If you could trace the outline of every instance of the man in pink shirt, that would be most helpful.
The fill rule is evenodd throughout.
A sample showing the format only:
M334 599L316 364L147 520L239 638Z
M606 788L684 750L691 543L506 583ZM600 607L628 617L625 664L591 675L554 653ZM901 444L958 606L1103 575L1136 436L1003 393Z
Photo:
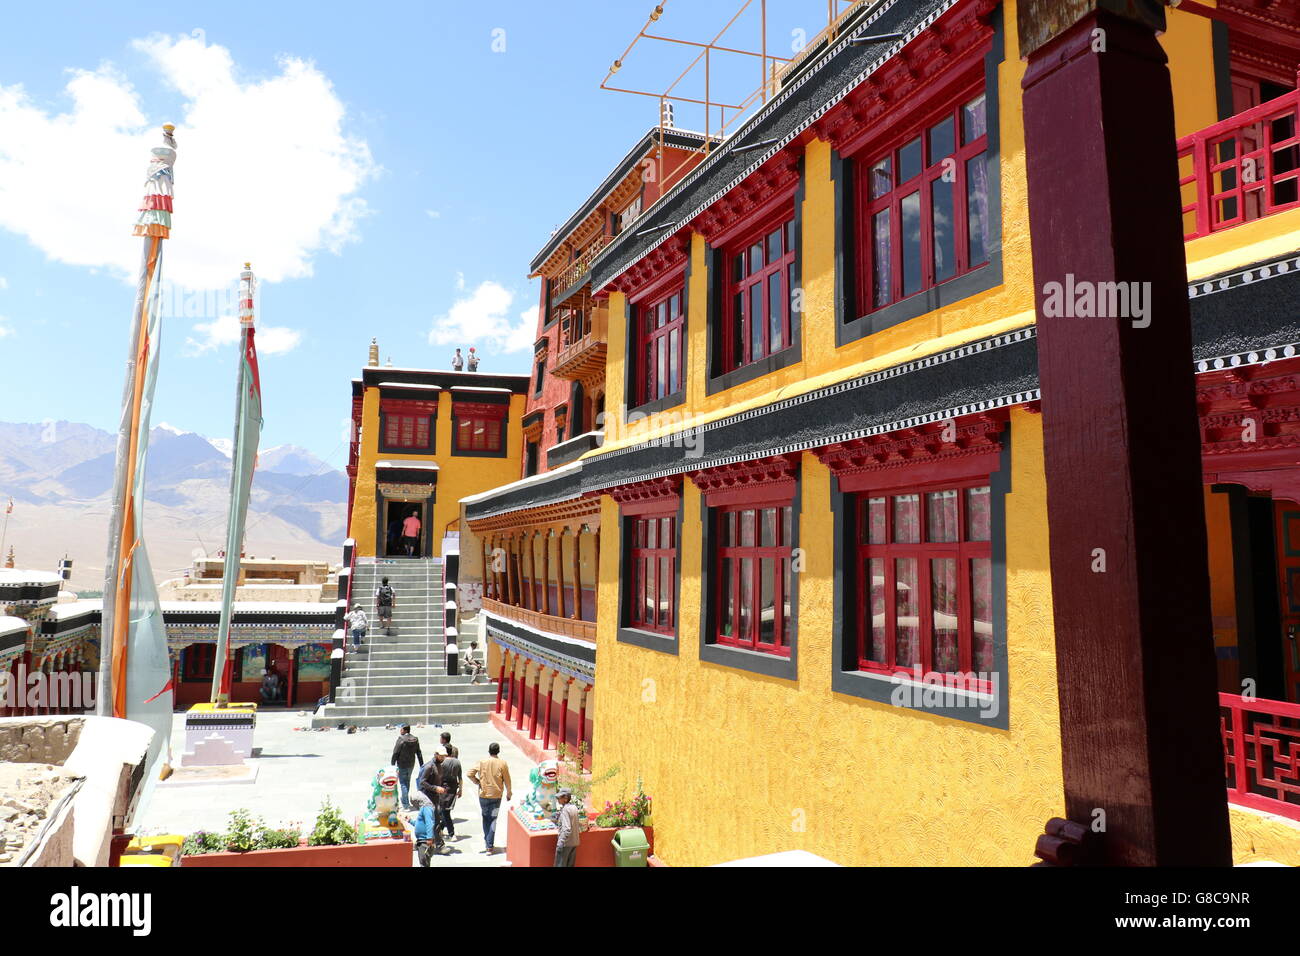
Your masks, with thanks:
M413 510L407 518L403 521L402 530L403 543L407 556L415 556L421 528L421 524L417 511Z

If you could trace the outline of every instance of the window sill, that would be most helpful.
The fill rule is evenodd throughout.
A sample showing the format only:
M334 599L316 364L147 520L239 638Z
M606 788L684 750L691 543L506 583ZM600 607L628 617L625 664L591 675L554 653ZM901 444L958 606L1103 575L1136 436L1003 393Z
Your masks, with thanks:
M685 388L666 396L649 401L628 410L627 415L629 419L633 415L649 415L658 413L683 404L685 399Z
M1002 266L1000 252L994 251L989 262L974 270L845 323L837 332L837 347L910 320L953 305L962 300L1002 284Z
M890 675L872 671L835 671L832 678L832 691L905 709L914 710L1000 729L1009 729L1006 699L1001 692L1001 675L995 675L994 692L989 693L960 689L946 685L928 684L902 675L906 672Z
M712 395L795 364L801 360L801 346L797 341L779 352L717 376L709 378L706 387L706 395Z
M620 627L617 632L617 639L620 643L624 643L673 655L678 655L678 640L676 636L629 627Z
M789 657L778 656L773 654L715 643L706 643L701 646L700 660L764 675L792 680L797 679L797 662L793 654Z
M453 448L451 455L455 457L501 458L508 457L508 450L503 446L500 450L462 450Z

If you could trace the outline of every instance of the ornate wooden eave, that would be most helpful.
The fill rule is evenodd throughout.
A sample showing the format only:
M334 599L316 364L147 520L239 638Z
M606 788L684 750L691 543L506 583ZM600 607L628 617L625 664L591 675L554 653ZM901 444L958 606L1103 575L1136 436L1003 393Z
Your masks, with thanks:
M800 454L782 454L744 462L732 463L690 472L691 479L706 497L722 492L737 491L794 482L798 474Z
M868 137L881 131L883 122L894 122L903 111L926 100L926 91L956 73L970 68L976 56L991 42L993 35L991 15L999 4L993 0L980 0L956 8L909 43L902 54L888 61L813 125L813 132L842 153L850 153L863 145Z
M998 453L1002 448L1000 435L1007 417L1005 410L969 416L947 422L938 422L827 446L814 453L837 477L860 475L922 464L940 465L975 457Z
M724 235L743 224L756 212L775 200L791 197L799 182L799 154L792 146L771 159L723 197L706 209L691 222L692 228L701 233L710 244L716 245Z
M648 288L685 267L689 253L691 233L689 229L680 229L672 237L606 284L605 290L622 292L630 298L635 297L639 291Z
M505 537L517 537L521 535L533 535L548 529L568 529L576 533L584 527L594 532L599 529L600 505L599 498L582 497L560 502L508 512L468 522L471 531L477 535L505 533Z
M609 494L620 506L679 497L681 493L682 475L673 475L655 479L612 487L612 488L589 492L588 496L593 500L599 500L600 495Z

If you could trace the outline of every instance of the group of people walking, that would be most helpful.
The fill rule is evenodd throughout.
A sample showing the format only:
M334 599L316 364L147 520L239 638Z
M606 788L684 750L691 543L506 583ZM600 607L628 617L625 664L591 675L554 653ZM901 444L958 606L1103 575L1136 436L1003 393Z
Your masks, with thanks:
M404 725L394 747L391 763L397 766L400 798L404 810L416 809L415 832L417 852L421 866L429 866L433 854L443 852L447 839L455 839L455 828L452 813L456 800L462 796L465 776L478 787L486 855L494 855L496 826L502 801L512 800L512 786L508 765L499 756L500 744L490 743L487 757L475 765L467 775L463 775L458 750L451 742L451 733L441 732L439 749L428 762L424 760L418 738L412 735L410 725ZM412 793L411 782L413 775L416 782Z

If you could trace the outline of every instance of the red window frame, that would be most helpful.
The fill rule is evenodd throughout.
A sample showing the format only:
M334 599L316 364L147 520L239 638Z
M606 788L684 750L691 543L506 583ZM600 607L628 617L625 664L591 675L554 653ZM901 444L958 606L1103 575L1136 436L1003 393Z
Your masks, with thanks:
M503 435L501 418L464 415L457 414L455 418L455 450L462 452L481 452L496 453L501 452Z
M860 670L888 674L910 671L919 663L922 675L944 674L944 683L981 692L991 691L990 680L959 681L954 675L993 671L991 487L988 476L955 480L947 480L862 491L857 494L857 524L854 533L856 579L859 593L857 658ZM934 561L952 560L957 588L955 646L948 642L947 661L935 661L936 617L934 582ZM930 541L931 537L948 537L933 530L929 496L955 491L956 513L940 523L955 522L955 540ZM983 561L983 604L988 633L976 661L974 634L976 561ZM904 532L900 536L917 540L895 541L900 534L896 501L915 496L915 534ZM907 608L900 603L899 562L912 561L911 588L915 596ZM915 632L904 643L903 662L899 662L899 615L916 618ZM970 507L973 489L982 489L985 498L981 519ZM972 516L982 526L983 538L972 537ZM881 510L873 523L872 502L882 501ZM946 667L955 651L957 663ZM951 598L943 602L953 608Z
M963 85L960 94L945 98L943 108L929 110L885 142L861 151L856 184L859 310L864 314L892 305L979 268L988 262L990 239L988 234L990 193L986 160L988 145L988 100L982 70L979 77ZM950 236L936 264L935 198L947 192L951 219ZM918 262L910 269L912 257L903 252L904 206L915 216L919 234ZM973 230L970 209L981 183L983 216L978 231ZM978 123L963 123L966 109L979 102ZM952 149L944 149L944 134L937 132L946 126ZM944 252L953 258L950 269L942 260ZM916 166L920 166L901 182L898 177ZM885 249L878 246L887 233ZM973 234L980 240L972 245ZM903 157L917 155L915 161Z
M215 645L195 643L187 646L184 650L184 658L181 678L182 682L201 681L208 681L212 680L215 663Z
M728 288L724 306L725 312L724 364L728 372L781 352L792 345L794 311L792 307L797 241L793 207L785 207L748 233L743 240L728 245L725 260L728 278ZM759 318L758 326L754 322L755 311ZM780 311L774 321L773 311Z
M717 600L714 633L715 644L745 648L782 657L790 657L793 582L794 506L792 497L782 496L717 506L713 509L716 561L715 595ZM762 624L765 561L771 565L772 625L770 639L764 640ZM773 511L772 535L765 538L764 514ZM749 533L745 532L746 515L753 515ZM745 578L748 582L749 600L744 600Z
M676 633L676 604L678 511L675 499L671 506L660 510L626 516L626 531L631 537L628 566L631 574L630 601L627 617L629 627L669 635Z
M675 394L685 386L685 282L677 282L671 290L635 307L639 372L637 376L638 404L643 404Z
M384 421L384 447L391 449L431 450L431 436L430 419L428 415L413 414L397 412L385 412Z

